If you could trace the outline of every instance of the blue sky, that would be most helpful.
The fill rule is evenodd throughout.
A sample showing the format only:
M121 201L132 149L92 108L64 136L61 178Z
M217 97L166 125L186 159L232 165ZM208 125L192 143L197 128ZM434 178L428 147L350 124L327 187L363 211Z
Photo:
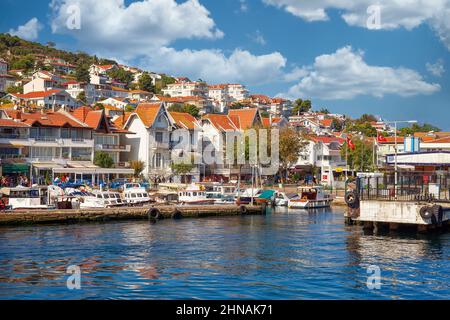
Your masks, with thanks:
M289 97L311 98L315 108L325 107L332 111L357 116L363 113L373 113L389 120L410 119L436 124L443 129L450 130L450 76L448 72L450 61L450 0L429 1L430 5L414 5L412 10L407 1L380 0L380 23L377 30L369 29L365 21L370 17L366 9L373 3L363 0L353 5L342 4L343 1L261 0L186 0L182 1L162 0L127 1L115 0L54 0L52 8L49 0L28 1L22 0L1 0L0 8L3 17L0 21L0 32L12 32L40 42L54 41L60 49L80 50L161 72L214 82L243 82L252 92ZM81 30L67 30L65 23L68 17L67 9L72 4L80 4Z

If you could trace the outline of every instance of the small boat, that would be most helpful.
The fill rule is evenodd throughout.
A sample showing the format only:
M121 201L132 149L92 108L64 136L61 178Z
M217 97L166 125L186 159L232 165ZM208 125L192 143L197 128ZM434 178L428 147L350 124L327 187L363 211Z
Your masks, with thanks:
M235 202L234 196L232 195L225 195L220 192L216 192L212 191L214 192L206 192L206 195L207 199L211 199L214 200L214 204L234 204Z
M256 203L256 200L262 192L262 190L257 188L248 188L241 192L239 190L236 196L236 203L239 205L247 205L252 203L252 198L254 203Z
M263 203L267 204L271 204L274 203L276 195L276 191L274 190L265 190L260 193L260 194L256 199L256 203L259 204L263 204Z
M66 190L67 195L79 198L80 204L80 209L93 208L108 208L115 207L124 206L125 204L121 197L120 193L116 192L111 192L105 191L95 190L91 192L73 189L71 190Z
M142 205L148 203L150 203L152 200L146 190L146 188L139 184L125 184L123 194L124 202L129 205Z
M48 203L48 194L47 187L25 187L20 186L13 188L2 188L0 192L5 199L6 197L5 209L8 208L13 210L22 209L26 209L30 210L37 209L48 209L52 208Z
M275 199L275 206L282 206L287 207L290 200L296 200L300 199L298 194L297 193L293 193L277 192Z
M333 199L329 194L325 192L322 186L303 186L298 188L300 192L299 193L299 199L293 199L289 200L288 205L289 208L307 209L311 209L329 207Z
M189 185L185 190L178 191L178 199L181 204L194 204L198 205L207 204L214 204L215 200L213 199L208 199L206 194L205 187L194 184Z
M178 193L176 192L162 190L152 194L151 196L156 203L161 204L177 204L178 202Z

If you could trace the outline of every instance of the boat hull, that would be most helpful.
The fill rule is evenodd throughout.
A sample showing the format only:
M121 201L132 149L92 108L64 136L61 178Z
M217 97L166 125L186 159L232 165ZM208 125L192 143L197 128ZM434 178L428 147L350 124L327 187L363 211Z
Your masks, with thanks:
M332 200L310 200L304 201L300 200L296 200L294 201L289 201L288 206L288 208L295 209L310 209L323 208L330 207L331 205Z

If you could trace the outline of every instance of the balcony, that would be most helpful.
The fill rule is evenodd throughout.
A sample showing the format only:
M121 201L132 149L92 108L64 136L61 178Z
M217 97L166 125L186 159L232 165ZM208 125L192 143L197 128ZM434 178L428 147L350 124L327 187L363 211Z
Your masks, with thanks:
M131 145L119 145L101 144L96 144L95 147L96 150L106 151L115 152L113 151L122 152L130 152L131 150Z
M170 148L170 144L167 142L155 142L151 145L151 149L156 150L160 149L161 150L169 150Z

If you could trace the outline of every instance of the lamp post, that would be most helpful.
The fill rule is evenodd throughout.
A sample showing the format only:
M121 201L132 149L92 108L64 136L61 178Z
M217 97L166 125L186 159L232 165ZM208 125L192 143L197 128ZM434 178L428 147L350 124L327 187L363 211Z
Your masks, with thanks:
M394 177L395 188L394 186L395 194L395 199L397 199L397 195L398 175L398 165L397 158L398 154L397 141L397 125L400 123L404 123L413 124L418 122L415 120L404 120L402 121L385 121L385 123L389 123L394 124L394 128L395 132L394 131L395 146L395 150L394 169Z

